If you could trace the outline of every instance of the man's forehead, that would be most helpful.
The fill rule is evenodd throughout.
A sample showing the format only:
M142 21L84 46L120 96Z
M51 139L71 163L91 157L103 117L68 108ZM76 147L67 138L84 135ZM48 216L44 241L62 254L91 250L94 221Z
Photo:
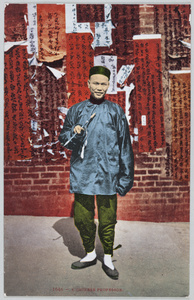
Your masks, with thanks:
M92 81L96 80L94 81L103 81L108 82L109 80L107 76L100 74L94 74L90 76L90 80Z

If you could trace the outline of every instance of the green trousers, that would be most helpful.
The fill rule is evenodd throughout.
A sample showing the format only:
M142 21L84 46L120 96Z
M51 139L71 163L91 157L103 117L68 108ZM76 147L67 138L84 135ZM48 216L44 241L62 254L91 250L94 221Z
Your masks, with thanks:
M94 222L94 216L95 212L94 211L95 207L94 200L94 196L92 195L75 194L74 209L74 221L75 225L79 231L86 252L91 252L94 250L95 246L96 224ZM117 194L113 195L97 195L96 197L98 212L98 218L99 222L98 231L99 237L104 249L104 254L109 254L113 255L113 249L115 230L116 219L117 215L116 216L117 206Z

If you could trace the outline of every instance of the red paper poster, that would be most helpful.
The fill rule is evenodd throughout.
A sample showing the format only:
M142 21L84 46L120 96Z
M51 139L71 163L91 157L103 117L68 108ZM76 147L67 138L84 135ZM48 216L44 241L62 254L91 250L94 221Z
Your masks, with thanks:
M18 160L27 159L31 158L31 149L29 141L30 135L30 129L29 106L29 83L28 70L27 51L25 46L20 46L14 48L5 54L5 74L4 78L5 82L4 89L4 133L5 161L12 160Z
M125 91L120 91L122 92L117 92L117 94L111 94L113 95L108 94L104 97L108 100L111 101L120 105L124 111L125 113Z
M104 16L104 5L102 4L97 5L93 4L92 5L88 4L77 4L77 22L91 22L89 23L96 22L104 22L105 17Z
M172 124L172 153L173 175L173 179L183 181L189 181L190 175L190 72L184 71L175 71L170 73L170 80L171 102Z
M154 152L157 148L165 147L164 115L163 103L162 82L161 49L161 39L156 35L148 35L147 38L140 36L134 36L134 51L135 73L136 99L137 104L136 105L138 126L139 138L139 152Z
M39 52L38 59L41 61L45 61L50 62L61 59L66 55L66 44L65 21L65 5L59 4L37 4L37 16L38 38L38 44Z
M89 33L73 33L67 35L67 76L68 92L71 93L68 103L69 108L74 104L80 102L84 100L90 96L90 92L88 88L87 84L89 73L89 69L93 66L94 56L94 52L91 46L93 39L92 35Z
M6 43L8 41L13 42L27 40L27 33L25 16L27 15L27 4L12 4L14 3L6 5L5 10L5 35L5 39Z

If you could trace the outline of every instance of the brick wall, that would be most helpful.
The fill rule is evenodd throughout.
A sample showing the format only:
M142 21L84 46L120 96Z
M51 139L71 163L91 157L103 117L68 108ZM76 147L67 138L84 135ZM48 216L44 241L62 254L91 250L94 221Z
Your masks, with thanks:
M68 193L69 187L69 168L70 170L69 158L64 163L60 165L50 163L46 164L38 163L34 166L29 162L20 162L10 163L5 166L4 176L5 178L5 214L18 215L29 215L58 216L72 216L72 207L73 199L72 194Z
M177 182L168 177L163 176L162 168L161 168L163 157L163 149L156 152L148 154L135 154L135 179L133 189L124 197L118 197L118 219L127 220L159 222L176 222L180 221L185 222L189 221L189 182ZM69 158L62 165L50 164L44 164L30 165L30 163L20 162L10 164L5 166L5 214L10 215L63 216L73 216L73 195L68 192L69 188L69 171L70 167Z
M185 181L173 181L171 174L170 156L171 150L170 140L171 132L169 122L169 91L167 75L167 66L165 63L165 58L167 45L163 37L163 51L162 55L164 72L163 80L165 112L166 116L165 120L166 134L168 143L166 148L160 149L153 153L139 153L134 144L135 164L135 177L134 186L130 192L124 197L118 197L118 219L140 221L167 222L175 222L180 221L185 222L189 222L189 202L190 198L189 189L189 182ZM70 153L67 153L68 158L56 161L41 159L30 161L16 161L5 162L5 189L4 206L6 215L64 216L73 216L73 195L68 192L69 188ZM140 33L146 34L157 33L155 22L155 11L153 5L139 5ZM170 62L168 68L170 67Z

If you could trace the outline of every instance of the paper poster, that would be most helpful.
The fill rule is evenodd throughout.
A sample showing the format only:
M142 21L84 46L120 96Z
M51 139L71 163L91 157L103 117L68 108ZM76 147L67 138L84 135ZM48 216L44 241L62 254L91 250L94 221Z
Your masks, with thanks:
M70 107L74 104L82 101L90 97L90 92L88 88L87 83L89 75L89 70L93 65L94 53L91 47L91 41L94 39L90 33L73 33L67 35L67 79L68 91L70 94L68 101L68 107Z
M117 82L121 85L123 85L125 81L131 73L135 65L123 65L120 69L117 75Z
M4 151L5 151L4 155L5 161L18 160L28 159L32 157L31 148L29 141L30 135L30 113L28 104L29 102L29 85L27 53L26 46L18 46L13 49L5 54L5 75L4 98Z
M136 83L137 111L139 139L139 152L152 152L157 149L165 146L164 115L162 85L162 72L161 49L161 35L140 35L133 37L134 43L135 81Z
M38 45L37 28L37 11L36 4L32 3L28 3L28 24L27 29L28 47L28 53L31 54L35 53L34 54L38 55Z
M27 4L12 4L14 3L6 5L5 10L5 23L4 30L5 38L5 42L13 42L26 41L27 39Z
M190 71L170 71L170 81L171 101L172 123L172 171L174 180L185 181L189 181L190 175L190 99L190 94L191 90L190 81Z
M41 61L53 62L53 61L61 59L66 55L66 42L65 19L65 6L61 4L37 4L37 10L38 46L38 59Z

